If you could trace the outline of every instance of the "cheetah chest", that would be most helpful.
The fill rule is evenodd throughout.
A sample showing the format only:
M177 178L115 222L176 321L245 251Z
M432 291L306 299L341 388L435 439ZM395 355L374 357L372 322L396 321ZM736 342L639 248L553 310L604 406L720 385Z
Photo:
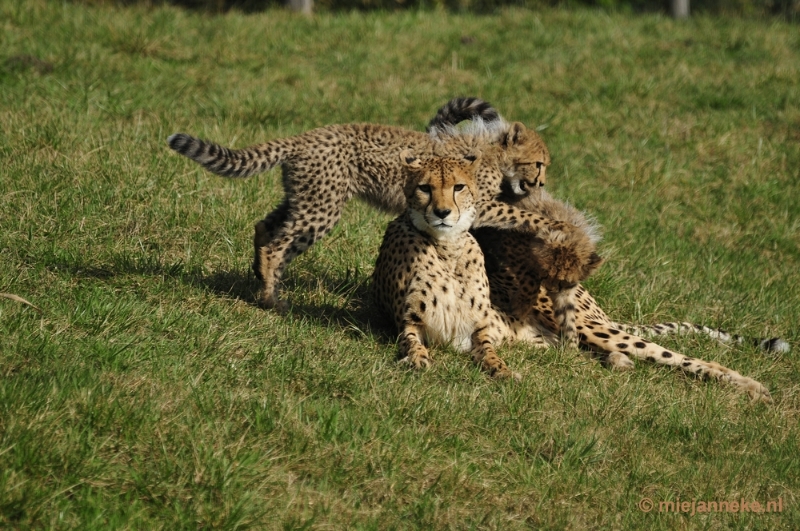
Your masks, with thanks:
M486 318L490 309L488 282L484 273L483 257L475 240L468 233L456 241L429 245L416 260L417 271L409 291L419 301L410 301L410 307L424 308L423 327L426 342L430 344L451 344L460 351L468 351L472 346L472 334Z

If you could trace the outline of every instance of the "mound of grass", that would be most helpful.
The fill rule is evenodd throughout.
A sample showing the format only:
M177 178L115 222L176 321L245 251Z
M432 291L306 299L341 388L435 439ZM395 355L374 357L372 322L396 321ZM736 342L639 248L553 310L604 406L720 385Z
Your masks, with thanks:
M0 297L0 528L552 529L798 529L800 370L795 352L771 358L750 347L725 347L704 338L669 339L664 345L729 366L768 385L776 401L772 406L754 405L731 389L641 363L631 374L613 374L570 350L503 349L503 357L526 378L518 386L487 380L464 355L439 348L433 369L415 374L395 365L394 337L369 300L369 279L387 217L353 201L336 231L293 264L284 280L294 308L285 316L254 307L255 282L250 271L252 224L276 206L282 194L278 172L233 182L211 175L165 148L167 135L180 130L237 147L331 123L370 121L421 129L439 105L456 95L480 95L505 115L540 129L553 154L549 186L555 194L596 215L606 232L601 251L609 262L586 284L607 312L619 321L693 320L755 336L779 335L798 345L800 239L800 36L793 25L701 17L679 23L663 17L611 15L588 11L506 11L486 17L440 13L359 13L300 17L281 11L213 16L166 7L115 9L58 2L12 0L0 3L0 287L38 307ZM782 513L659 514L658 501L739 501L781 501ZM655 511L642 512L641 499L655 500Z

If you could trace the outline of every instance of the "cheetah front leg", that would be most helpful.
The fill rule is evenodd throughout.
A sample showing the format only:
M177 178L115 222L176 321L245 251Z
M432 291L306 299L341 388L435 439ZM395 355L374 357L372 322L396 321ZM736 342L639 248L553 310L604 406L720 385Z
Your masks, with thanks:
M484 227L521 232L541 240L532 242L522 238L523 245L531 245L532 258L543 274L540 278L548 278L555 283L569 280L570 286L585 279L602 264L603 260L596 252L596 245L586 232L570 223L546 217L539 213L525 210L497 201L483 201L478 204L478 214L472 224L473 229ZM500 233L499 238L506 238L510 235Z
M521 380L521 375L510 370L502 359L497 354L493 345L502 341L502 334L490 324L476 328L472 335L472 345L471 354L474 362L481 366L481 368L491 376L497 378L513 378L516 380Z
M547 293L552 301L555 321L560 333L562 343L570 347L578 348L579 342L576 327L576 292L577 286L569 288L561 288L557 287L547 287Z
M574 226L565 222L551 219L537 213L521 209L512 205L497 201L481 201L477 206L477 214L471 228L489 227L497 229L514 230L538 235L543 230L561 231L568 230L575 230Z
M398 358L401 363L406 363L417 369L424 368L428 368L431 364L431 360L428 349L423 344L422 339L424 332L421 325L406 320L399 338L399 347Z
M732 385L744 391L755 401L772 402L771 397L767 388L756 380L746 377L735 371L716 363L688 357L677 352L669 350L647 340L611 327L607 324L594 321L577 326L580 342L595 348L611 353L622 353L635 358L673 367L702 379L715 379Z

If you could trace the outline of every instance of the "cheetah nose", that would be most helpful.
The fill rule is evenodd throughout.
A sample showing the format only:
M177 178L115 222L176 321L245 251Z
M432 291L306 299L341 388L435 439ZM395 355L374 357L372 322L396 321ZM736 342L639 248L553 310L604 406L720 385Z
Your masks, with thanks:
M452 211L453 210L447 209L434 209L433 211L435 215L441 219L443 219L447 217Z

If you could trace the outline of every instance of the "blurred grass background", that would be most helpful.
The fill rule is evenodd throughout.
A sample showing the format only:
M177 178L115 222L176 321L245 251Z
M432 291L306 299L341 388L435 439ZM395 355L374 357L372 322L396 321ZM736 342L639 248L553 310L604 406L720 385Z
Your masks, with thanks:
M671 13L671 0L315 0L314 9L326 11L361 10L443 9L454 11L488 13L511 7L534 9L569 8L594 8L625 13ZM761 16L778 17L795 22L800 12L800 0L690 0L690 12L707 15ZM282 0L71 0L79 3L93 5L114 5L119 6L142 5L148 6L163 5L173 5L213 12L221 12L233 9L253 12L283 5Z
M322 13L309 18L278 10L220 15L152 4L127 7L64 2L9 0L0 4L0 289L26 298L42 311L0 297L0 525L8 528L523 529L798 529L800 373L796 353L768 358L752 347L726 347L704 338L664 339L671 348L729 366L768 385L776 401L773 406L752 405L734 390L641 363L633 373L613 374L570 350L503 349L502 356L526 378L519 386L488 381L465 356L439 348L432 370L412 374L394 364L394 337L368 298L369 278L387 217L353 201L337 230L292 265L285 278L293 310L283 317L254 307L255 282L250 272L252 225L280 201L279 172L233 182L209 174L166 149L166 136L180 130L237 147L331 123L367 121L422 129L437 108L456 95L477 95L493 103L505 117L539 128L553 155L548 185L554 194L595 215L606 230L601 252L609 261L586 284L613 319L640 322L682 318L757 336L779 335L798 345L800 238L800 32L782 19L698 16L679 23L662 15L584 9L500 9L491 15L430 11ZM783 500L783 514L644 514L636 506L643 496L658 500Z

